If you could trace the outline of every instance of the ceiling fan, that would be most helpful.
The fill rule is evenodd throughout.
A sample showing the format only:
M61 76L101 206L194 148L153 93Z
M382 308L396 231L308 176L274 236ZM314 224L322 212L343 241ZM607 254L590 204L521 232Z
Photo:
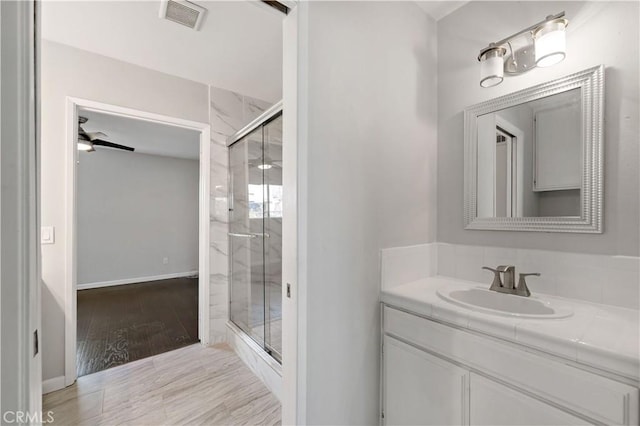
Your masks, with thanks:
M135 148L114 143L101 139L102 138L107 137L107 135L101 132L86 132L81 126L88 121L87 117L80 116L78 126L78 137L77 146L78 150L89 152L95 151L95 146L101 146L134 152Z

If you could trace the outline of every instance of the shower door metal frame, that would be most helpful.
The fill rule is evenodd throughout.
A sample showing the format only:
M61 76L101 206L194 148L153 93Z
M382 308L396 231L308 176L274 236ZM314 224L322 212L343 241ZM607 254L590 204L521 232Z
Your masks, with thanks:
M228 180L227 184L228 192L230 198L229 205L233 205L233 191L231 179L231 171L230 150L231 146L240 141L245 137L257 129L266 125L282 115L283 107L283 102L280 100L266 111L232 135L227 139L226 144L228 151L229 161ZM228 320L235 325L254 342L259 345L254 339L240 327L231 320L231 316L232 280L233 276L232 271L232 260L231 241L229 238L228 275ZM282 353L272 349L270 344L267 343L265 338L267 325L265 320L263 327L263 341L260 347L272 358L281 365ZM230 228L228 228L228 235L236 234L239 237L253 238L260 237L267 238L268 234L264 233L264 224L263 227L263 233L249 233L245 235L241 235L230 232ZM263 280L267 276L263 271ZM279 357L274 356L274 352L278 353ZM263 134L263 151L264 149L264 132ZM264 256L264 242L263 244L263 258ZM263 222L265 220L263 211Z
M227 139L226 144L227 148L234 144L259 127L265 124L275 118L278 114L282 113L283 108L283 104L281 100L268 109L262 114L245 126L232 135Z

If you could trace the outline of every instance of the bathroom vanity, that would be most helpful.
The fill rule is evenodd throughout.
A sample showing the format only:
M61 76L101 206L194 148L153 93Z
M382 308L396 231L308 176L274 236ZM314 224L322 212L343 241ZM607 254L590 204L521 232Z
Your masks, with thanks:
M639 311L536 294L528 298L487 291L488 285L439 276L407 283L382 291L382 337L381 424L500 425L532 424L539 425L609 424L635 425L639 423Z

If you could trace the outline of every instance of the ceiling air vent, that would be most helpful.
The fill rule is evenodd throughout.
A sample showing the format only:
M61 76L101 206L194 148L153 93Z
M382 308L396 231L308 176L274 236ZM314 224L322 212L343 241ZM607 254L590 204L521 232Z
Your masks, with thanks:
M161 0L159 17L181 24L195 30L199 30L207 9L185 0Z

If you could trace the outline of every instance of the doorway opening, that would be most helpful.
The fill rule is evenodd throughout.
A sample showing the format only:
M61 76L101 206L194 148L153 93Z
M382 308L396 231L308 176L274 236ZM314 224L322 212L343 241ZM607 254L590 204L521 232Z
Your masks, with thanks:
M210 175L209 125L80 99L67 98L67 189L70 193L67 219L68 282L66 307L65 382L70 385L77 377L198 342L207 345L209 340L209 184Z
M496 128L496 157L495 162L496 166L495 187L496 200L495 201L495 214L499 217L513 217L517 216L517 185L515 184L518 180L517 161L517 152L519 148L516 143L517 138L507 131L498 126Z
M494 204L493 208L494 216L501 217L522 217L524 209L525 186L524 181L525 172L524 168L525 144L524 131L503 117L497 115L495 123L495 143L493 161L495 172L493 178L493 184Z

